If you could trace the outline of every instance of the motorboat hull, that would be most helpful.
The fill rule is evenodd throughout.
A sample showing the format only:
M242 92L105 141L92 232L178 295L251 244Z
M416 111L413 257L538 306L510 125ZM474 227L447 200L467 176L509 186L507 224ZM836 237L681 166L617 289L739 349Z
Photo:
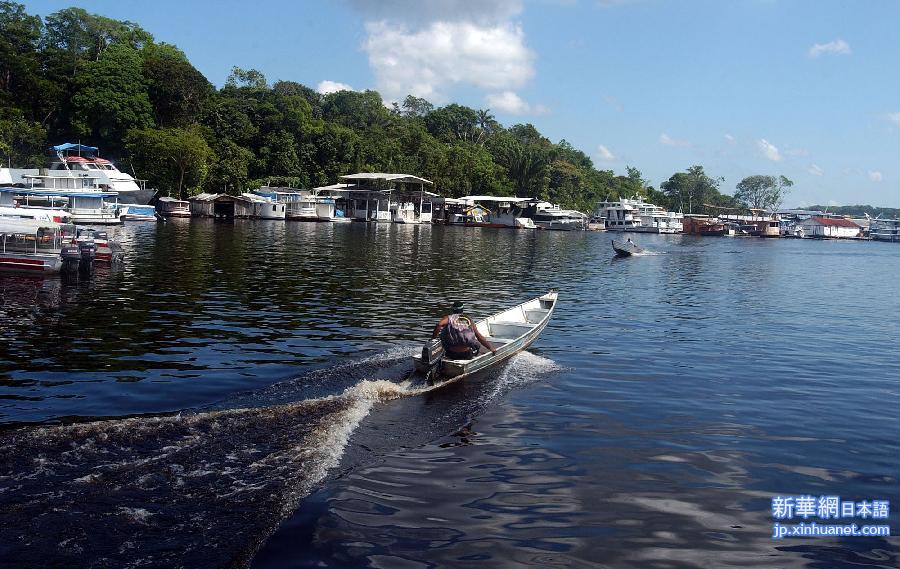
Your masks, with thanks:
M0 271L23 274L50 274L57 273L61 270L63 262L61 257L57 255L47 254L41 254L8 252L6 253L0 253Z
M613 240L611 240L612 246L617 256L622 257L626 257L641 253L644 250L632 243Z
M468 360L457 360L444 358L439 365L437 379L441 382L455 381L487 370L498 365L519 352L528 348L540 335L550 320L557 302L558 292L552 291L546 294L514 307L495 314L475 324L482 333L495 346L496 352L482 354ZM422 356L413 357L415 370L424 374L430 370ZM515 337L507 337L513 329L523 332Z

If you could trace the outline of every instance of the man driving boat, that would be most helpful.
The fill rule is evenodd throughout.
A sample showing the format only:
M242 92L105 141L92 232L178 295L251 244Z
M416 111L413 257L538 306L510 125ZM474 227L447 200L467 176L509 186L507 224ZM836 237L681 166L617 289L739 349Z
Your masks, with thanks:
M479 331L472 320L463 314L463 305L459 303L454 303L450 314L443 317L438 323L433 331L432 338L436 338L440 335L442 345L444 349L446 359L465 360L471 359L483 352L482 348L496 354L496 350Z

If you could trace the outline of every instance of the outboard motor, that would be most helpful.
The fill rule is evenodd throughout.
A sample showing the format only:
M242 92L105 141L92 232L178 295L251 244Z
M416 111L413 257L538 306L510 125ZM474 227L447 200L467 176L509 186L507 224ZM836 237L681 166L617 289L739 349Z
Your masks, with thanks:
M63 262L63 269L66 271L74 271L78 270L81 260L81 250L79 244L75 243L71 243L62 246L60 252L60 256Z
M79 245L81 260L80 269L83 271L92 271L94 260L96 256L97 248L96 244L92 241L82 241Z
M427 367L425 374L427 381L429 385L433 384L444 355L444 349L440 338L435 338L427 341L422 350L422 361Z

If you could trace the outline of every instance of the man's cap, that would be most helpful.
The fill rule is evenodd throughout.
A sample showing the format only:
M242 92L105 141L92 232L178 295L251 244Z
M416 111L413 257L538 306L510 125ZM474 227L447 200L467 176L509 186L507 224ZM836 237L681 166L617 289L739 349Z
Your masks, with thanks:
M459 302L454 302L452 306L452 313L462 313L464 309L464 307L463 303Z

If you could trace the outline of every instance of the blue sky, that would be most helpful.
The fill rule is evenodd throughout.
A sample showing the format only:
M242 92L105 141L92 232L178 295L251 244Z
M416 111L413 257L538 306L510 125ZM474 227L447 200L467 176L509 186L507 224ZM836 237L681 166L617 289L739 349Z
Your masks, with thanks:
M326 90L342 85L356 89L377 88L388 101L412 92L439 104L454 102L491 110L504 125L529 121L555 142L564 138L591 156L597 167L623 173L626 165L637 166L655 187L675 172L701 163L709 174L726 178L721 189L729 194L745 175L784 174L796 183L786 205L869 203L900 208L900 35L895 32L900 17L900 3L889 0L858 2L830 0L437 0L235 1L39 0L24 2L29 12L44 15L73 4L112 18L134 20L160 40L176 44L213 83L221 86L233 65L261 70L271 82L283 78Z

